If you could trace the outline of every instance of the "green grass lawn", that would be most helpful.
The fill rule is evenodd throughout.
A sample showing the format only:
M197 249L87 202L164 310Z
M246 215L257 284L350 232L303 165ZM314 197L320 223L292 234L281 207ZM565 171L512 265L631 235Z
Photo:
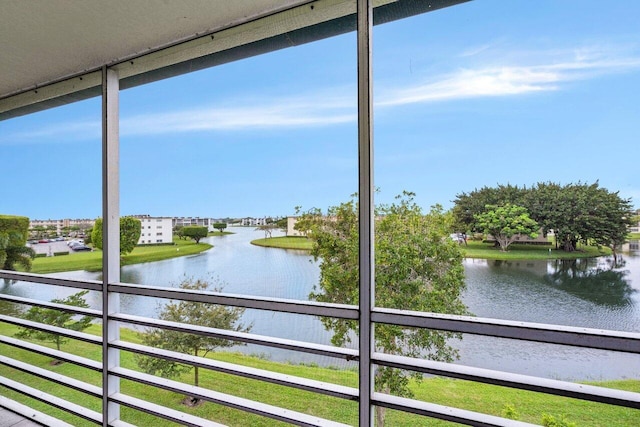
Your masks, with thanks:
M258 239L251 241L251 244L267 247L287 249L308 250L312 250L312 241L306 237L296 236L280 236L282 237L277 237Z
M465 258L476 258L502 260L530 259L575 259L601 256L612 254L609 249L583 245L579 246L578 250L573 252L565 252L561 250L556 250L554 245L549 246L518 244L514 244L510 245L507 252L503 252L498 248L494 247L492 243L487 243L469 240L467 246L461 245Z
M138 246L130 253L121 257L121 265L128 265L155 261L196 254L210 249L212 245L205 243L196 244L193 240L184 240L174 237L174 245ZM74 253L72 250L69 255L54 257L42 257L34 259L31 272L40 274L67 271L83 270L94 271L99 271L102 267L102 251L96 249L91 252L84 252Z
M611 253L609 249L590 246L580 246L578 251L570 253L555 249L555 245L547 246L520 244L511 244L507 252L501 252L499 248L493 247L493 244L469 240L467 246L461 246L465 257L470 258L477 258L501 260L532 259L574 259L607 255ZM275 237L254 240L250 243L260 246L287 249L311 250L312 246L312 241L304 237Z
M419 382L411 381L410 386L417 399L493 415L502 416L510 406L517 413L519 420L539 424L543 413L551 414L557 418L562 415L579 426L604 426L609 427L634 425L640 415L640 411L584 401L441 377L431 377ZM206 388L353 425L357 424L357 403L280 386L201 369L200 374L200 385ZM120 386L123 393L231 426L279 426L284 424L208 402L194 408L182 405L182 395L123 380ZM358 380L357 372L353 370L273 362L262 358L227 352L211 354L214 359L357 388ZM6 346L0 344L0 353L95 385L100 385L100 374L66 363L52 366L50 358ZM0 374L99 411L100 401L75 391L45 381L1 365ZM61 418L74 425L87 426L92 424L0 387L0 394ZM395 411L388 411L387 426L445 426L451 424ZM175 424L123 407L122 420L138 425L170 426ZM101 354L99 346L73 341L63 345L63 350L99 361ZM591 383L605 387L640 392L640 379ZM121 365L126 368L137 369L134 355L121 351ZM127 329L121 329L121 339L139 343L136 333ZM0 333L11 337L18 329L12 325L0 324ZM193 373L181 375L179 380L188 383L192 382ZM92 325L87 332L100 334L99 325Z

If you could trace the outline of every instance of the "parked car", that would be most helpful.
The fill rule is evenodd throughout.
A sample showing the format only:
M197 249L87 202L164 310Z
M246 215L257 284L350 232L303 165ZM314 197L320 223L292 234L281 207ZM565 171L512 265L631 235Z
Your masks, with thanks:
M38 240L38 243L49 243L49 240L47 239L42 239Z
M70 247L74 251L89 251L93 250L89 247L83 244L78 244Z

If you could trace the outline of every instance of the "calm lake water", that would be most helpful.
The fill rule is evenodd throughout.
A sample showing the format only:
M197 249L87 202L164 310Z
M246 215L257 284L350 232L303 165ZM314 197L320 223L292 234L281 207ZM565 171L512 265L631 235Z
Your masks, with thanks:
M506 261L464 260L467 287L463 300L475 316L625 331L640 332L640 256L625 254L622 261L614 266L610 258L572 261ZM306 300L318 280L319 267L306 252L264 248L250 245L248 241L264 236L252 228L230 228L235 234L209 238L214 248L200 255L122 267L122 282L162 286L177 286L184 277L201 278L217 282L228 293ZM640 378L640 356L596 350L578 349L561 346L466 335L454 344L460 351L460 364L568 380ZM252 333L328 344L331 336L315 317L247 310L243 318L244 322L253 324ZM251 345L236 349L249 354L257 354L274 360L342 366L346 363L334 359ZM0 292L47 300L72 294L73 290L19 282L0 288ZM160 302L151 298L121 296L121 311L132 314L155 316ZM60 277L84 279L100 279L99 273L79 271L55 274ZM96 308L100 306L100 294L89 295L88 302Z

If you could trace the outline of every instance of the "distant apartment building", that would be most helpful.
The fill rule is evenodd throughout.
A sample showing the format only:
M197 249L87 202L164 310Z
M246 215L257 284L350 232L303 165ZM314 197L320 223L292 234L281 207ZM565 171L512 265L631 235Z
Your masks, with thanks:
M266 222L266 218L258 218L246 217L241 220L241 225L244 226L259 226L266 225L267 221Z
M286 236L304 236L304 233L300 231L295 229L295 226L297 222L298 218L298 217L289 216L288 218L287 216L287 225Z
M153 217L146 215L139 215L134 216L141 221L141 234L137 245L158 244L167 244L173 242L173 219L169 217Z
M44 227L45 229L49 227L55 227L56 233L59 235L65 234L71 230L84 231L92 229L95 221L94 219L68 219L63 219L31 220L29 225L30 229L38 227Z
M173 217L172 220L173 227L180 226L204 226L208 228L208 231L213 231L215 230L213 226L214 223L219 222L212 218L190 217Z

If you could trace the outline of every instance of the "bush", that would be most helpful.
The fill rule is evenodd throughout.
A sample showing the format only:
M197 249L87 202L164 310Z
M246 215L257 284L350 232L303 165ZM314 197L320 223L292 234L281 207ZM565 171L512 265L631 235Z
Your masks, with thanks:
M54 251L53 256L58 256L69 255L69 252L67 251L63 251L59 252L55 252Z
M514 406L510 404L505 404L502 410L502 417L514 420L518 420L520 415L519 414Z
M546 427L576 427L576 423L568 421L564 415L562 415L557 419L552 415L544 413L542 416L542 425Z
M45 257L48 255L45 253L37 253L36 255L35 253L35 258Z

